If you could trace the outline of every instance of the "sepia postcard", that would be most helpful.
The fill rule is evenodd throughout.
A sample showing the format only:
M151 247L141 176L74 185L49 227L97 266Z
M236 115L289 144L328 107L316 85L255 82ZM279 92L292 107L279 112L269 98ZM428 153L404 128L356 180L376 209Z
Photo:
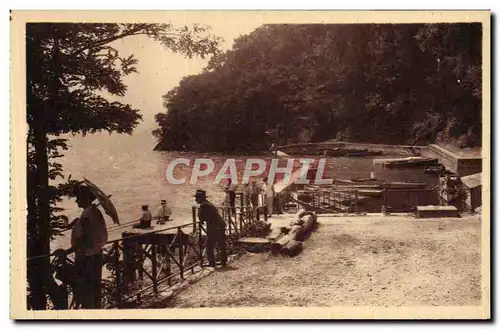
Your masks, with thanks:
M11 11L11 318L16 319L491 319L490 264L490 11Z

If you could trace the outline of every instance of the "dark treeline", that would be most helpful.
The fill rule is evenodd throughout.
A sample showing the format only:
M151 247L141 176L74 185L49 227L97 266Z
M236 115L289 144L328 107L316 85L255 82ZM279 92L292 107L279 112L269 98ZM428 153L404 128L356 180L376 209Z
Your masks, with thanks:
M270 135L279 136L279 143L323 141L334 137L341 131L344 140L356 142L426 144L432 142L451 142L463 147L479 146L481 142L481 58L482 28L480 24L403 24L317 25L267 25L235 40L232 50L213 57L205 70L200 75L184 77L179 86L164 95L165 113L157 113L156 120L160 127L153 132L160 142L160 149L232 152L259 150L269 147Z

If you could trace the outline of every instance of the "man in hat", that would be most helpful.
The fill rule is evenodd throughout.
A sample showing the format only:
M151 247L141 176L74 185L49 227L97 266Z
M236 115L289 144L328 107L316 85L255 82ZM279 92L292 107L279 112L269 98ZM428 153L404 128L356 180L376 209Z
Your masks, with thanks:
M220 253L222 266L226 266L227 264L226 238L225 233L225 222L218 212L217 208L211 202L207 200L206 193L204 190L197 190L194 196L197 203L200 205L198 215L200 222L206 222L207 232L207 243L206 247L209 266L214 267L216 266L214 255L215 246L217 246Z
M142 205L141 209L142 209L143 212L142 215L139 220L139 223L133 226L135 228L143 229L152 227L151 226L152 216L148 208L149 208L148 205Z
M74 189L77 204L80 208L84 209L81 215L73 224L71 235L71 248L64 250L58 250L58 254L67 254L75 252L75 263L76 271L79 277L80 287L79 291L75 293L75 298L82 308L89 309L97 309L101 308L101 288L102 266L102 249L106 243L108 238L108 234L104 218L102 214L96 205L92 204L96 197L87 186L77 185Z
M265 205L267 209L267 211L268 217L272 217L272 216L274 208L273 202L274 204L275 193L273 181L268 180L268 178L264 178L263 189L264 189L265 201Z
M168 221L172 213L171 209L167 206L167 203L165 199L161 200L161 203L157 213L157 224L163 224L167 221Z
M227 199L226 197L227 202L226 206L229 206L230 211L232 215L236 216L236 206L235 208L236 196L237 184L231 179L229 179L228 183L225 189L225 190L227 194Z

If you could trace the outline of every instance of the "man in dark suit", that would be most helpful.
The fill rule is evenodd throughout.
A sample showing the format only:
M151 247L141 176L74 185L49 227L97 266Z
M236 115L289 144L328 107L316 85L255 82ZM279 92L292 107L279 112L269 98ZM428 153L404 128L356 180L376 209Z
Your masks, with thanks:
M194 196L196 201L200 206L198 213L199 220L206 223L207 231L207 242L206 246L207 256L210 268L216 266L214 255L214 250L217 245L220 253L222 266L226 266L227 264L226 236L225 235L225 222L218 212L217 208L211 202L207 200L206 193L204 190L197 190Z

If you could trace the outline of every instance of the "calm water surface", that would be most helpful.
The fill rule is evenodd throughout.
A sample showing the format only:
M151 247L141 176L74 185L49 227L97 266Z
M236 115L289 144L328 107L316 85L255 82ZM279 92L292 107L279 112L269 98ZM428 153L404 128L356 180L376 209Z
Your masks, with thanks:
M161 199L166 199L173 212L172 226L191 222L191 208L194 203L192 196L197 188L205 189L209 197L215 204L220 205L224 199L223 185L227 182L213 183L217 172L227 158L235 158L239 173L243 170L246 159L252 156L239 156L216 154L182 153L178 152L154 151L155 139L149 131L141 131L132 135L100 134L70 137L69 149L61 160L66 175L71 174L74 179L88 178L108 194L112 194L112 199L120 218L121 223L137 220L141 213L141 205L148 204L154 215ZM386 170L373 167L373 157L349 158L337 158L328 158L325 174L325 178L342 178L369 177L371 171L376 171L379 178L400 181L425 181L434 183L435 178L424 174L422 170ZM216 168L213 174L199 179L196 185L189 184L173 185L166 181L165 174L169 161L179 157L191 159L202 157L213 159ZM65 199L61 205L71 220L81 213L73 199ZM190 171L186 166L176 166L175 177L189 177ZM69 243L66 235L55 240L53 247L67 247ZM106 216L107 225L115 234L110 234L110 239L121 230Z

